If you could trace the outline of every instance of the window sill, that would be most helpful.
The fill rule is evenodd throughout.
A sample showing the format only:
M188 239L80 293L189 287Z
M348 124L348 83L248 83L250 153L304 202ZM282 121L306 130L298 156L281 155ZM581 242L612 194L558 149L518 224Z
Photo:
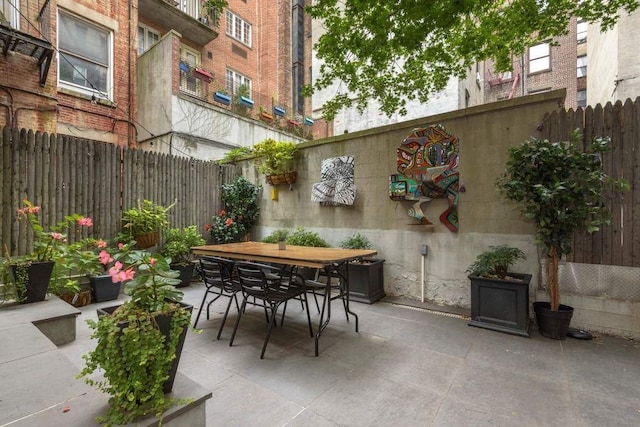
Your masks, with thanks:
M75 90L64 87L59 86L56 92L60 93L82 99L87 101L92 102L93 96L85 93L79 92ZM97 104L108 107L116 108L117 104L109 100L103 98L95 97L95 100Z

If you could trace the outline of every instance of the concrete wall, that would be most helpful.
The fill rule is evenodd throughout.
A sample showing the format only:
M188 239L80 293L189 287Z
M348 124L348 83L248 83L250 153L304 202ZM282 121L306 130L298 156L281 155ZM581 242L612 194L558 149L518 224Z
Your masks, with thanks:
M291 186L278 186L277 200L271 200L272 189L248 162L243 165L243 174L253 182L262 183L260 224L252 232L252 240L258 240L279 228L293 229L300 226L316 232L333 246L339 246L340 242L357 231L364 234L385 261L384 268L385 292L389 295L427 301L441 305L468 308L470 304L469 282L466 271L477 255L491 245L506 244L519 247L526 252L527 259L514 266L513 271L532 273L531 301L549 299L539 287L541 266L534 238L534 225L520 217L514 205L501 200L495 189L495 179L503 170L508 154L508 147L519 144L530 136L539 134L537 128L545 113L558 109L564 100L564 90L559 90L475 107L412 121L302 144L297 166L299 180ZM414 127L440 123L460 138L460 177L467 191L460 193L459 210L459 233L453 233L440 224L438 218L447 205L446 200L436 200L421 205L427 216L436 225L432 232L406 215L410 202L393 202L388 196L388 178L396 169L396 148ZM640 303L600 302L597 297L566 296L568 302L575 303L574 326L628 335L639 335ZM312 184L320 180L321 159L352 154L355 158L355 181L357 192L355 204L349 207L326 207L310 201ZM420 254L421 245L428 245L429 253L423 260Z

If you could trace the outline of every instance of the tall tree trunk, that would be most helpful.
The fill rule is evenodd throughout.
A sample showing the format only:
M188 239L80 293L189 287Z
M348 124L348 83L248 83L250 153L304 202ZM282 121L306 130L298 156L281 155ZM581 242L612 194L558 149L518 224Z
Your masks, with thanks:
M559 287L558 278L558 269L559 261L556 248L555 247L551 247L548 254L548 262L547 267L548 283L550 299L550 307L552 311L557 311L559 307L560 303Z

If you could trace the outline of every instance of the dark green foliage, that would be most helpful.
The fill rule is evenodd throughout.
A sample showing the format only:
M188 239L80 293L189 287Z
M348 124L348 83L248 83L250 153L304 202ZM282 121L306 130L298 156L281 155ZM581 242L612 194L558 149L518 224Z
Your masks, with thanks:
M162 255L171 259L171 264L186 264L194 260L195 256L191 252L191 247L204 245L206 242L199 233L196 226L192 225L183 229L177 228L173 228L166 231L164 245L162 249Z
M370 241L364 236L358 232L346 239L341 242L340 246L345 249L370 249L371 245Z
M280 230L275 230L274 232L262 239L262 242L267 243L277 243L281 241L286 241L289 235L289 231L284 229L278 229Z
M472 275L477 276L499 278L503 279L506 277L508 270L516 261L525 259L525 255L523 251L518 248L503 246L492 246L486 251L477 256L476 261L466 270Z
M329 247L328 243L323 239L316 233L311 231L306 230L302 227L297 227L294 232L287 237L286 243L290 245L300 246L317 247Z
M226 207L214 217L208 229L215 243L227 243L240 241L251 229L259 218L260 210L257 199L261 186L253 184L245 178L241 176L235 181L231 183L223 185L222 201Z

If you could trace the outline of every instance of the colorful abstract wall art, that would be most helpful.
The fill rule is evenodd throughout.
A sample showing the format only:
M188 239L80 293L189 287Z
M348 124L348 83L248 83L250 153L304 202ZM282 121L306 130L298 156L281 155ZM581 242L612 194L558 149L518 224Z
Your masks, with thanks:
M323 160L321 168L321 183L313 183L311 199L312 202L319 202L323 205L332 206L342 206L353 205L355 200L356 192L354 177L354 156L343 156Z
M422 204L435 198L448 198L448 207L439 217L440 222L453 232L458 232L458 219L457 208L459 191L464 191L459 184L458 162L459 158L459 141L456 136L448 133L442 125L432 125L427 127L414 129L403 141L397 150L397 169L398 173L390 176L389 185L389 195L392 200L405 200L414 202L412 207L408 209L408 215L419 220L424 225L434 225L426 217L421 209Z

